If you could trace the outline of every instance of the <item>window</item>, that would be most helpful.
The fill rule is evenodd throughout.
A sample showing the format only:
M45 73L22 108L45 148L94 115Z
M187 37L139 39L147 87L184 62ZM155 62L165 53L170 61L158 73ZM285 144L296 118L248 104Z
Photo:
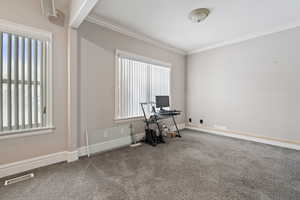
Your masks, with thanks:
M51 41L48 36L46 37L35 37L24 30L17 30L15 25L6 26L0 25L0 54L0 136L31 131L44 129L51 126L50 112L48 112L48 108L51 102L50 98L47 98L50 93L49 85L50 81L46 75L50 74L49 65L49 42Z
M116 54L117 64L117 74L116 103L116 119L126 119L138 117L142 116L142 111L140 103L145 102L155 102L155 96L162 95L170 95L170 71L171 73L170 65L161 62L155 61L139 56L119 51L118 50ZM150 112L150 107L146 109Z

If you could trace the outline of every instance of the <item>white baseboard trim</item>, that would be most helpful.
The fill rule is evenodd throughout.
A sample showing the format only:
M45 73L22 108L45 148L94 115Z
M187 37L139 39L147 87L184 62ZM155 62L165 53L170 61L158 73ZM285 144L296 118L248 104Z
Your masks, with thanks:
M133 141L131 136L127 136L125 137L119 138L112 140L107 141L100 143L93 144L89 146L89 150L90 154L99 153L109 151L114 149L123 147L131 145ZM78 149L78 157L86 156L88 154L86 145ZM139 141L143 139L145 135L145 133L139 133L134 135L135 139L135 141Z
M38 168L62 162L72 162L78 160L78 158L87 155L87 149L85 146L79 148L75 151L70 152L66 151L50 154L33 158L20 161L2 165L0 165L0 178L24 172ZM132 144L132 140L131 136L124 137L108 141L91 145L89 146L89 150L91 154L96 153L107 151L126 146ZM141 133L135 134L135 140L138 141L142 140L146 133ZM177 125L180 130L185 128L185 124L183 123Z
M47 166L53 164L66 161L66 152L57 152L59 153L55 153L37 157L20 161L2 165L0 165L0 178L20 173L34 169L41 167Z
M256 135L243 133L237 131L223 130L216 129L207 127L202 127L193 125L189 125L185 127L190 130L194 130L212 134L218 135L235 138L245 140L261 143L276 146L291 149L296 150L300 150L300 144L298 144L286 141L280 141L280 139L273 138L261 137Z
M89 150L90 154L96 153L103 152L129 145L133 142L132 141L131 136L128 136L124 137L107 141L101 143L93 144L89 146ZM80 147L78 150L78 155L79 157L86 156L87 154L87 148L85 145L84 147Z
M79 159L78 155L78 151L74 151L72 152L66 152L66 161L69 162L73 162L78 160Z
M72 162L78 160L79 157L87 155L87 151L86 147L82 147L75 151L71 152L65 151L46 155L33 158L20 161L2 165L0 165L0 178L32 170L38 168L62 162ZM129 145L133 142L131 136L127 136L120 138L92 145L89 146L90 153L97 153L107 151ZM136 142L140 140L144 137L145 133L140 133L135 135Z
M107 151L122 147L132 144L132 140L131 136L128 136L124 137L107 141L101 143L93 144L89 146L89 150L90 154L98 153ZM78 149L78 157L86 156L88 154L86 145ZM139 141L142 140L145 135L145 133L137 133L139 134L135 134L135 141ZM178 129L181 130L185 128L185 123L180 123L182 124L178 124ZM174 128L175 130L175 127L171 127Z

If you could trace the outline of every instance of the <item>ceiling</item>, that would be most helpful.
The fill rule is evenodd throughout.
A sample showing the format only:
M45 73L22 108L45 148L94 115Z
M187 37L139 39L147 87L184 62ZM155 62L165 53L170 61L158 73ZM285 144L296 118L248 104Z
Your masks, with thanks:
M159 41L187 52L192 52L218 46L218 45L240 40L282 30L300 25L300 0L100 0L93 10L91 14L107 22L137 33L142 34L157 41ZM210 9L211 13L206 20L197 25L188 20L188 13L194 9L203 7Z

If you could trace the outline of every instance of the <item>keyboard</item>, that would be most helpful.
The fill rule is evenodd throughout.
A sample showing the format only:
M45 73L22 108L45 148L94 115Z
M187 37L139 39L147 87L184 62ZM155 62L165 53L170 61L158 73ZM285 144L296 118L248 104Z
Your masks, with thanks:
M161 115L179 115L181 112L182 111L174 110L160 110L159 113Z

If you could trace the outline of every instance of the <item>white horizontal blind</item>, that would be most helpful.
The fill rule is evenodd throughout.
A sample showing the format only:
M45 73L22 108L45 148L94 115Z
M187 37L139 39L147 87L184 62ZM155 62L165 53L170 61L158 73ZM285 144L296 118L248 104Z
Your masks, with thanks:
M46 112L45 103L45 63L47 52L46 41L39 40L10 33L0 32L0 135L15 130L20 130L41 127L45 126L45 110Z
M168 67L156 65L149 63L141 61L129 57L118 55L118 94L117 117L119 119L124 119L128 118L139 117L143 115L140 103L147 102L154 102L157 95L170 95L170 70ZM145 112L149 112L151 108L149 106Z

